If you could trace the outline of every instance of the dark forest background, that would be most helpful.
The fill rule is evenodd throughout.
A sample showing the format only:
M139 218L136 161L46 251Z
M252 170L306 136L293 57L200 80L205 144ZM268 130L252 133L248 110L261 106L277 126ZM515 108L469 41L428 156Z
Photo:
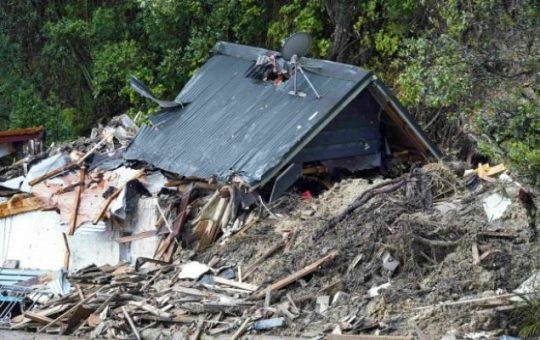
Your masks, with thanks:
M150 102L142 99L129 89L128 77L133 74L150 86L159 97L172 99L208 56L215 41L224 40L279 50L282 40L296 31L310 32L315 38L311 56L354 64L372 70L392 87L400 99L432 137L449 154L463 158L476 151L496 161L504 160L528 179L540 183L540 119L539 2L535 0L294 0L176 0L2 0L0 4L0 129L45 125L48 143L73 138L87 133L91 127L118 114L127 113L142 120L157 109Z

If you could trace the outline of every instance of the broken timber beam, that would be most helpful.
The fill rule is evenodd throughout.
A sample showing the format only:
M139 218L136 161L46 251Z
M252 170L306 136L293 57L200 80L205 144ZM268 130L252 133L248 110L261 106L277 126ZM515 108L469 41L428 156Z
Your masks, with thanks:
M77 222L77 219L80 203L82 192L84 189L85 181L86 169L83 165L80 169L80 174L79 185L76 189L74 208L73 207L72 215L70 220L70 224L69 228L68 235L73 235L75 231Z
M298 271L288 276L281 279L270 286L270 291L275 291L287 286L292 283L305 276L317 270L319 266L320 266L326 262L331 260L337 256L337 251L333 250L325 256L309 265ZM265 297L267 291L263 290L256 294L256 298L260 299Z
M68 241L66 233L62 233L65 246L64 261L64 267L67 271L69 269L70 255L71 255Z
M91 299L98 293L99 289L93 293L89 295L84 299L80 301L68 310L44 326L37 330L38 333L42 332L48 328L56 324L62 319L72 313L85 303L86 303Z
M163 258L165 262L170 262L175 248L173 241L177 241L176 239L180 232L188 217L189 208L189 204L191 197L192 191L191 187L187 192L183 194L180 204L180 210L179 214L176 218L173 223L173 228L170 233L167 237L159 246L153 259L159 259Z
M146 238L153 237L158 235L158 231L157 229L155 230L145 231L135 234L121 237L115 240L119 243L126 243Z
M213 281L219 284L220 284L224 285L241 289L252 292L256 291L258 288L258 286L252 284L248 284L248 283L231 280L217 276L214 276Z
M53 321L54 320L46 316L36 313L29 311L27 311L23 313L23 315L24 317L29 319L33 321L41 324L45 324L49 323Z
M96 216L92 222L94 225L98 223L106 212L109 206L115 198L119 195L126 185L127 183L140 177L144 174L144 170L138 170L133 176L124 183L117 188L105 201L102 206L99 212Z
M135 336L137 340L141 340L141 337L138 330L137 329L125 306L122 306L121 308L123 313Z

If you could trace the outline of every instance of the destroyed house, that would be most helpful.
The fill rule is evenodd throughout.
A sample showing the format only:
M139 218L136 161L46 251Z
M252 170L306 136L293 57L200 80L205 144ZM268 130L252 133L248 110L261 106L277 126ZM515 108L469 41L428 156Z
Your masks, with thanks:
M188 177L208 178L214 177L223 182L238 178L252 190L274 181L271 200L279 196L301 176L305 165L322 164L328 169L343 168L353 171L388 166L396 156L414 159L441 158L440 152L387 87L372 73L356 66L323 60L302 58L303 67L307 77L297 77L297 93L291 93L294 89L294 82L291 78L281 82L252 79L249 75L261 56L279 57L279 53L263 49L219 41L215 46L213 55L188 82L174 101L183 104L163 111L151 117L152 126L143 126L125 154L126 159L143 160L159 168ZM307 80L311 81L316 92L312 90Z

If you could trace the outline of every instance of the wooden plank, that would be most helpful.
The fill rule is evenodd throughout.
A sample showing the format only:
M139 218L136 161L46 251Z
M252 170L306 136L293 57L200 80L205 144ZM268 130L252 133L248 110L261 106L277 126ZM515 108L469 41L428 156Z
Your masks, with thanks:
M122 306L122 311L135 336L137 340L141 340L141 337L138 331L125 306Z
M18 194L13 196L6 202L0 204L0 218L11 216L27 212L41 209L45 207L42 201L35 197L24 197L27 196L22 194Z
M81 196L84 189L86 170L86 169L83 165L80 169L79 187L77 185L75 197L74 207L72 211L72 215L70 220L70 224L68 232L68 235L73 235L75 231L77 222L77 218L80 204Z
M415 308L412 310L421 310L449 306L453 306L471 304L498 302L501 304L505 303L504 300L514 297L519 296L516 294L508 293L504 294L472 299L465 300L451 301L443 302L436 304L425 306Z
M128 303L129 305L137 307L150 313L156 316L161 318L170 319L172 318L172 314L167 312L165 312L158 308L144 302L140 301L129 301Z
M319 266L320 266L326 262L331 260L337 256L337 251L333 250L325 256L309 265L298 271L288 276L281 279L274 283L270 287L270 291L278 290L288 285L309 274L317 270ZM258 299L265 297L266 293L264 289L255 295Z
M66 233L62 233L65 247L64 260L64 267L67 271L69 269L70 255L70 249Z
M472 251L473 265L478 265L480 262L480 258L479 251L478 247L476 243L473 243L472 247Z
M175 221L174 219L172 232L168 236L159 246L154 257L156 259L164 258L163 261L170 262L175 247L173 242L178 243L176 238L180 233L182 227L187 220L189 211L189 204L192 192L192 186L190 189L182 195L182 198L180 204L180 212ZM168 249L172 246L172 250Z
M145 231L132 235L124 236L117 239L116 240L117 242L122 243L126 243L151 237L157 236L158 234L158 230L151 230L149 231Z
M39 315L40 318L46 317L62 312L70 306L66 304L61 304L63 305L59 305L43 310L31 312L35 315ZM33 321L32 319L25 317L23 316L25 315L21 315L16 317L17 318L22 318L22 320L11 326L10 329L19 329L24 327L29 323Z
M213 279L216 283L242 289L253 292L257 290L259 287L255 285L237 281L231 280L217 276L214 276Z
M144 174L144 170L138 170L135 174L124 183L117 188L105 201L102 205L101 209L92 222L94 225L98 223L106 212L108 207L112 202L121 192L124 188L127 183L140 177Z
M53 319L43 315L29 311L23 313L23 316L35 322L42 324L46 324L52 322Z
M89 295L83 300L80 301L72 307L67 311L63 313L55 319L50 322L46 325L37 330L38 333L42 332L52 326L56 324L62 319L69 315L75 311L81 306L95 296L99 290Z
M269 257L273 255L276 251L280 249L284 246L286 242L284 241L280 241L267 250L264 254L259 257L251 264L245 269L243 277L244 280L254 272L260 264L264 261Z
M244 321L238 329L231 337L230 339L233 340L239 339L245 331L246 331L251 320L249 317L244 320Z

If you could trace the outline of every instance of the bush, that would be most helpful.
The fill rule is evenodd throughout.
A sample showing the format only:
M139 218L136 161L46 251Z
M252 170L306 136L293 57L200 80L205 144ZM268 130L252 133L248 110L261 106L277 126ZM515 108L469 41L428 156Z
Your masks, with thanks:
M540 185L540 111L539 100L532 87L522 89L517 87L499 93L485 108L476 112L474 126L479 139L480 150L496 161L505 162L529 182L534 185ZM540 84L536 84L537 92Z

